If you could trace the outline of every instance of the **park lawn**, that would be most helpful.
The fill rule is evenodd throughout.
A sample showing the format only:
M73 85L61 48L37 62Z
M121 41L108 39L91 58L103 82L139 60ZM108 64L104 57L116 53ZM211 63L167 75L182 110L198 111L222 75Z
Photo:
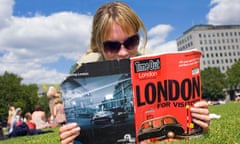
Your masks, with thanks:
M209 106L210 113L214 113L222 116L221 117L220 119L214 119L211 121L209 133L202 137L185 141L183 141L180 143L198 144L212 143L217 144L240 144L240 103L231 102L221 105L219 105ZM40 135L19 137L6 140L0 140L0 144L55 144L59 143L58 130L58 128L53 128L54 132ZM176 142L179 143L181 142Z
M22 136L8 139L2 140L0 140L0 144L57 144L61 142L59 142L59 138L58 136L59 132L58 131L59 127L55 127L57 128L47 129L45 130L53 130L53 132L37 135L29 136Z

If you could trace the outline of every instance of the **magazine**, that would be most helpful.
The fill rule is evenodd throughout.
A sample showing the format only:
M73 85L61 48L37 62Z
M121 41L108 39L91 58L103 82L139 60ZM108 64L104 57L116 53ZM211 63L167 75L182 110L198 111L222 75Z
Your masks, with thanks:
M194 102L201 100L201 87L199 62L201 54L198 50L193 50L184 52L174 52L143 56L127 59L99 62L85 63L78 69L74 73L69 75L61 84L62 92L62 97L64 104L68 123L76 121L81 128L81 134L75 139L81 144L133 144L148 141L158 141L172 139L186 138L201 132L201 128L195 125L191 121L191 117L189 109ZM168 124L162 123L159 123L163 121L168 121ZM159 128L163 125L165 126L160 130Z
M81 129L81 135L75 140L83 144L114 144L135 143L135 137L134 114L132 94L131 80L130 73L130 59L122 59L124 60L119 60L99 62L88 63L84 64L73 74L69 76L62 82L61 86L63 91L62 96L64 103L67 122L77 122Z
M202 129L198 126L191 122L190 107L197 101L201 100L200 62L201 52L195 49L188 51L166 53L155 55L144 56L131 58L131 76L133 95L134 109L136 136L136 142L138 143L148 141L146 142L163 141L170 141L180 139L185 139L198 134L202 133Z

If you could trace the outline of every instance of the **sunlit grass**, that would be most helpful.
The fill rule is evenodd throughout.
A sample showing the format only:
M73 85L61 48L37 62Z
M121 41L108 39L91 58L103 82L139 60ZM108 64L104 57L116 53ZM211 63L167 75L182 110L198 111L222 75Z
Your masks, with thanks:
M57 144L59 143L58 130L60 128L55 128L50 130L53 130L54 132L47 133L38 135L28 136L22 136L8 139L4 140L0 140L0 144Z

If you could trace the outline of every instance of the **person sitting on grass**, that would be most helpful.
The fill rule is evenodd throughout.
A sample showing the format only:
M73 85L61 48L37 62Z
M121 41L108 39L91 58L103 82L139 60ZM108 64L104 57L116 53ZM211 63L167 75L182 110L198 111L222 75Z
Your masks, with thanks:
M8 137L13 137L27 135L27 134L29 130L27 124L24 122L22 116L21 118L22 110L21 108L17 108L13 116L11 126L9 132Z
M32 116L30 112L27 112L25 115L25 120L27 121L25 121L28 127L29 131L28 130L28 135L43 134L41 133L54 132L51 130L44 130L36 129L36 125L32 119Z

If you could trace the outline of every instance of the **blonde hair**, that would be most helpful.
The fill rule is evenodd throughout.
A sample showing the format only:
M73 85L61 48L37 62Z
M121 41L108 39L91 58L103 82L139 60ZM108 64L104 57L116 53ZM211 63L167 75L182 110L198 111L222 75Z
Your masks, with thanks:
M139 33L141 29L143 33L143 49L146 45L147 39L147 32L145 27L142 21L141 20L133 10L126 4L122 2L110 2L103 5L97 10L95 15L93 19L92 31L91 36L90 47L88 51L88 53L95 52L97 52L101 53L102 51L103 44L104 38L105 38L110 34L110 30L113 23L116 23L121 26L122 29L128 34L133 31L136 33Z
M56 100L55 98L54 104L62 103L61 104L64 102L59 98L57 98Z

